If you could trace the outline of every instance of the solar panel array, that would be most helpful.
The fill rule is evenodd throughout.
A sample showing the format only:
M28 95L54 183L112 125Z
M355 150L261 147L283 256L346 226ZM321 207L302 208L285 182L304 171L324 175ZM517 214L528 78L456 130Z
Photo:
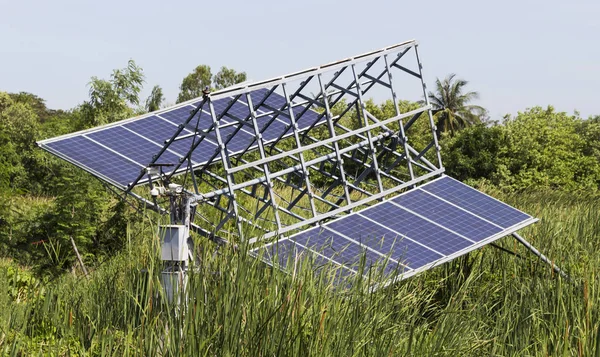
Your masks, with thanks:
M117 122L110 125L39 142L40 146L56 155L121 188L126 188L153 159L154 155L158 154L166 141L171 138L181 124L185 122L202 101L198 99L180 105L133 119ZM212 101L216 114L220 119L221 134L229 155L233 156L256 146L256 134L250 125L244 125L241 130L237 130L240 122L249 121L250 109L245 96L241 96L232 106L233 97ZM257 115L257 123L264 142L268 143L279 138L292 135L290 118L286 113L286 101L280 94L263 89L259 89L250 93ZM214 129L195 149L192 156L192 163L195 168L206 163L212 158L220 158ZM157 163L177 164L187 155L195 138L189 137L184 139L175 141L158 158ZM323 120L319 114L301 105L292 108L300 131L311 128L317 120L319 125ZM204 105L198 114L182 132L180 136L192 134L198 121L198 130L206 130L210 128L212 121L208 105ZM184 160L183 171L188 163Z
M253 253L269 263L283 268L303 256L310 255L317 266L337 266L338 278L362 273L366 275L372 269L391 278L404 279L490 243L538 220L512 207L447 176L444 176L394 198L338 219L255 249ZM364 259L365 269L361 270L361 259Z

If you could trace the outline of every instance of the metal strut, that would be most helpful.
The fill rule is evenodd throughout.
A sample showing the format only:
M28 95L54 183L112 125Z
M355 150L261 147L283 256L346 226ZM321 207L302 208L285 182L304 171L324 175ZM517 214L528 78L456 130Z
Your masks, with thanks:
M514 238L528 249L535 255L537 256L543 261L551 266L554 271L567 280L572 281L572 279L552 261L544 255L517 233L515 232L511 234Z

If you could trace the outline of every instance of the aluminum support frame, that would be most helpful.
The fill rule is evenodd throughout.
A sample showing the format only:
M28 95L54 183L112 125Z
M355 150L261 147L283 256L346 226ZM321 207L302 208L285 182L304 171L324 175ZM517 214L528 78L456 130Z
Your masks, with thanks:
M234 223L240 240L256 241L259 237L247 231L260 226L264 238L274 237L345 214L366 205L443 173L443 166L432 163L431 158L440 163L439 156L430 156L429 151L439 150L431 114L429 124L430 145L417 148L412 146L406 133L431 107L427 102L417 109L407 111L400 108L394 78L401 76L404 82L417 81L417 87L425 88L421 74L415 76L420 69L415 41L402 46L368 54L255 85L206 94L212 126L207 130L195 131L196 141L186 158L204 141L216 141L217 150L208 161L191 169L203 173L212 172L209 177L201 175L211 182L210 187L222 187L214 190L205 190L209 181L193 180L194 190L200 186L196 199L205 209L214 208L227 213L214 227L226 230ZM368 110L365 95L378 88L382 88L394 104L394 113L389 117L377 117ZM224 110L215 110L214 101L223 98L223 93L229 93L231 101ZM410 63L399 63L408 59L412 49L415 56L414 70L409 69ZM248 135L252 139L239 150L239 138ZM222 205L221 195L227 199L227 206ZM387 58L395 54L393 61Z
M552 261L543 254L516 232L511 234L515 239L525 247L533 254L540 258L544 262L548 264L554 271L562 277L571 282L571 278Z

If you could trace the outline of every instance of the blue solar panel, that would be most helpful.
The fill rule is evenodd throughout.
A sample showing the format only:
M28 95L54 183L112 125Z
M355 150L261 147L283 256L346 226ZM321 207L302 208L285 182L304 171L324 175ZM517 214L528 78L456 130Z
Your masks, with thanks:
M450 177L447 176L423 186L422 189L469 211L504 228L508 228L529 218L530 216L508 205L478 191Z
M333 280L335 285L348 284L348 280L355 275L354 271L346 267L342 266L319 254L310 250L305 249L289 239L285 239L266 246L254 252L256 256L260 257L264 260L277 267L292 271L294 270L299 271L302 267L302 263L308 261L317 274L323 272L325 278Z
M127 185L136 179L140 171L135 163L146 166L178 129L178 126L186 121L202 101L198 100L192 104L187 104L150 114L148 116L90 130L86 132L40 142L40 146L80 166L91 173L118 185ZM221 136L229 155L236 155L249 148L253 149L257 147L254 128L249 120L239 130L240 122L249 118L250 110L244 94L236 102L231 98L223 98L212 102L221 125L232 125L220 128ZM273 114L263 115L273 110L268 107L280 109L286 105L283 96L264 89L260 89L251 93L255 107L268 95L267 100L257 108L257 124L263 135L263 140L272 141L284 135L292 135L289 116L285 114L286 109L273 121ZM209 132L193 152L192 162L196 167L208 163L212 158L220 160L215 130ZM172 142L167 149L156 162L164 164L177 164L188 152L193 144L201 139L189 137ZM186 125L180 136L192 134L196 127L200 130L206 130L213 125L209 107L206 102L194 119ZM301 118L297 118L301 128L307 127L306 121L314 122L318 114L309 109ZM71 149L71 143L76 143L77 153ZM297 107L294 111L302 112L306 107ZM111 160L115 160L114 164L110 165ZM79 136L76 141L71 139ZM187 166L187 160L182 166ZM88 135L88 140L83 135Z
M275 94L271 94L265 101L264 104L258 107L257 111L264 113L271 112L274 108L281 111L277 117L279 119L276 121L282 124L282 130L286 130L287 126L291 123L287 108L283 109L286 104L284 97ZM315 123L318 118L320 122L325 120L323 116L319 119L319 114L312 110L305 110L308 108L304 106L297 106L293 108L295 119L300 129L306 129ZM269 91L265 89L261 89L251 93L252 100L254 105L258 105ZM273 137L275 138L282 134L281 130L278 135ZM287 131L291 134L291 129Z
M131 122L123 125L123 127L128 129L162 146L166 140L170 139L176 129L176 124L160 118L156 116L153 116ZM192 138L182 140L173 142L169 147L170 150L180 155L180 157L184 156L188 151L192 142Z
M442 258L442 256L434 251L413 241L358 214L352 216L352 219L344 219L335 221L328 225L328 227L382 253L383 254L389 254L390 258L413 269L418 268L426 264Z
M443 201L421 190L414 190L392 200L392 201L412 211L461 235L466 236L475 241L480 241L489 237L501 231L502 229L477 217L470 213Z
M89 169L112 180L121 185L126 185L135 179L142 167L110 151L82 136L78 136L47 144L51 149L79 163Z
M146 167L152 161L153 157L161 147L156 145L149 141L133 133L122 127L114 127L109 129L88 134L87 137L123 155ZM160 157L160 162L177 163L180 157L166 150Z
M185 122L189 117L195 108L190 105L175 109L171 111L163 112L156 114L163 118L178 124Z
M327 229L314 228L291 237L290 240L321 254L340 264L350 268L357 272L360 268L361 259L364 255L366 268L374 267L383 266L386 260L386 256L375 252L367 248L349 240L337 233ZM394 264L390 263L385 266L384 274L389 274L396 268Z
M535 222L533 218L468 186L448 177L442 177L422 186L411 190L397 197L353 213L284 239L283 251L280 251L279 259L284 261L291 241L297 242L304 255L317 251L329 260L348 267L355 267L365 251L367 265L375 265L388 256L391 262L385 269L386 274L395 273L402 277L412 275L469 252L515 231L515 225L523 226ZM492 212L497 212L499 217L492 216ZM444 197L438 199L438 194Z
M445 255L451 254L467 247L473 243L451 232L394 205L388 202L384 203L363 211L361 215L376 221L396 232L416 242L431 248L436 251Z
M290 260L293 262L299 254L303 252L305 249L297 245L292 241L286 239L267 246L266 246L256 252L264 256L266 259L274 264L278 264L283 267L287 266Z
M284 132L287 130L287 125L279 120L275 119L274 121L269 117L262 117L258 121L259 126L264 138L268 141L276 139ZM272 121L270 124L269 125L269 121Z

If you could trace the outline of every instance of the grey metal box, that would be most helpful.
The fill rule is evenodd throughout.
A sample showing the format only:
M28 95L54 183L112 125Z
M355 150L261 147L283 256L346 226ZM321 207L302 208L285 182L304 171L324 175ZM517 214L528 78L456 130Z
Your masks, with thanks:
M165 225L159 227L159 235L162 240L161 259L168 261L185 261L188 259L187 230L186 226L182 225Z

